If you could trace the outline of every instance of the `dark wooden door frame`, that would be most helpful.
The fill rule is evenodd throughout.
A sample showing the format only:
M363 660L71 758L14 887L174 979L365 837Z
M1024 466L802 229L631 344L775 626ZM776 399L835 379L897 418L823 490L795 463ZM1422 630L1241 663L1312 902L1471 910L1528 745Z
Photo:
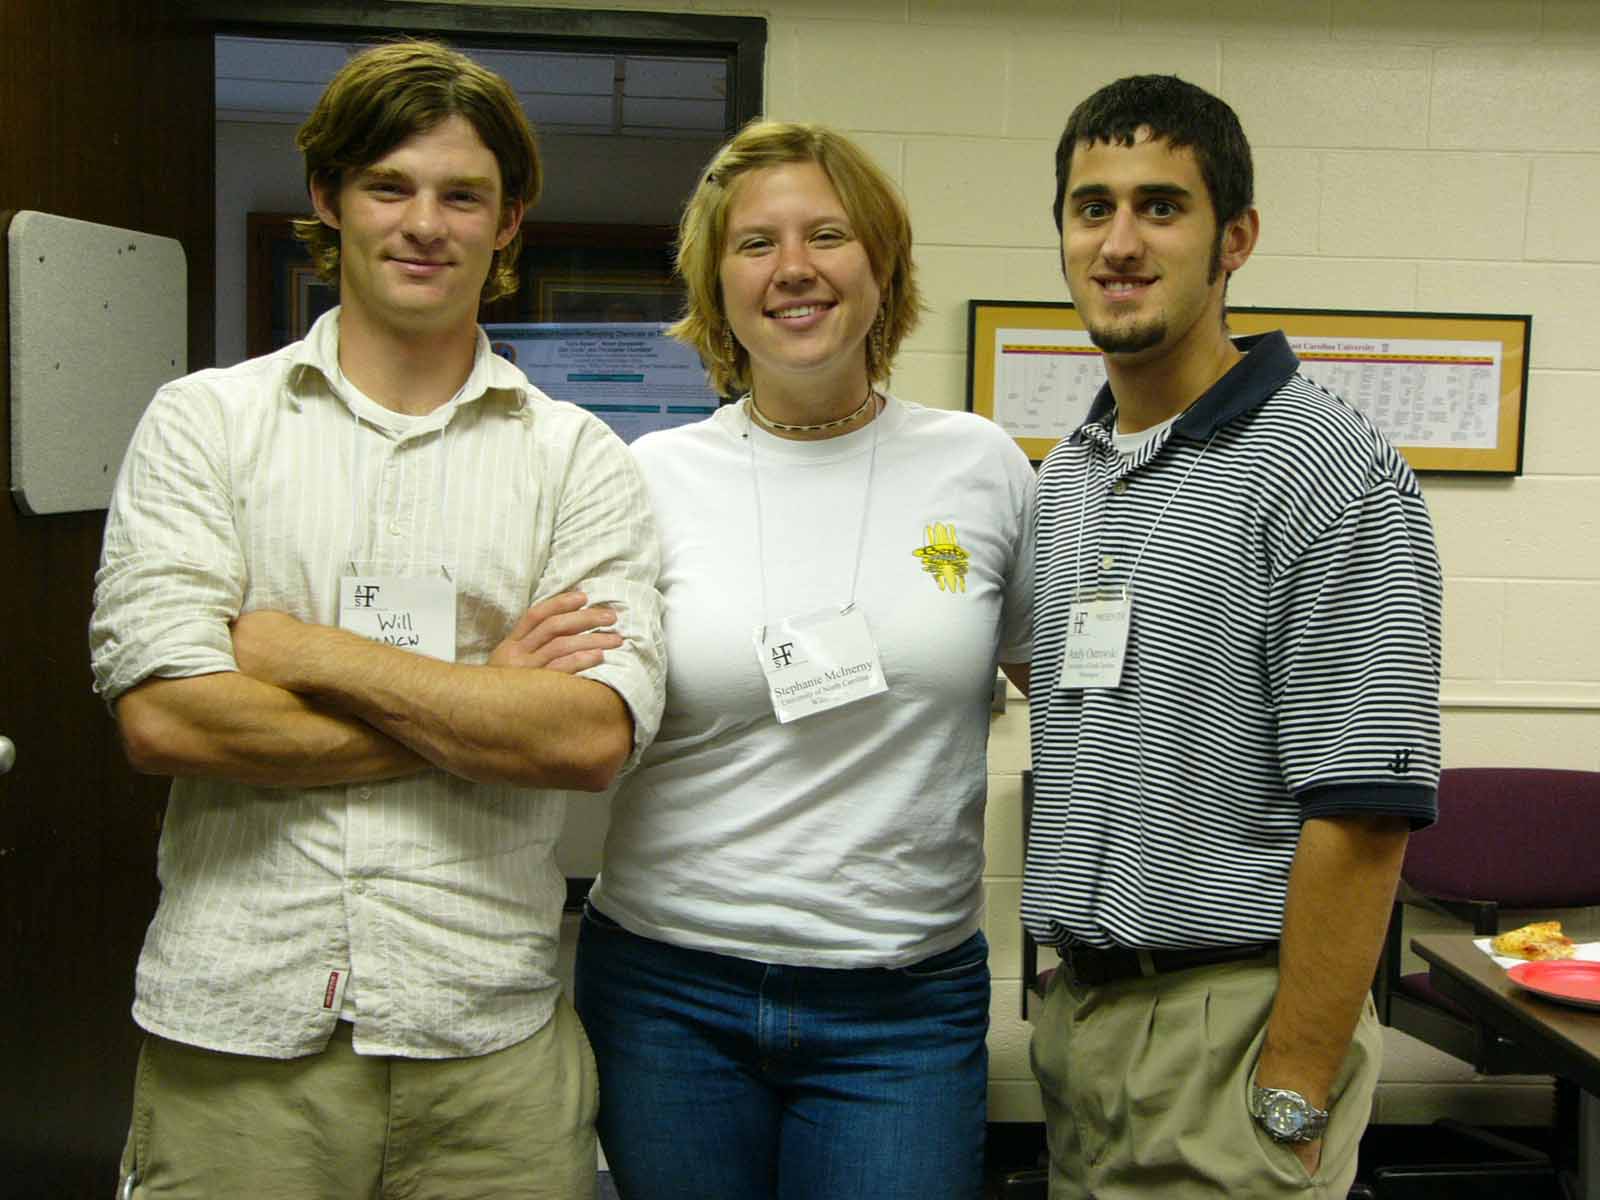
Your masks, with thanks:
M734 129L762 113L767 26L764 18L608 10L548 9L462 4L395 3L390 0L370 0L355 5L297 0L179 0L178 10L220 33L286 37L313 36L381 37L394 34L433 36L470 47L507 45L608 53L723 55L728 66L727 126Z
M16 740L17 763L0 782L0 1023L5 1033L0 1075L0 1195L16 1198L110 1196L128 1120L140 1034L129 1016L135 959L157 898L156 843L165 781L133 775L122 755L109 714L91 690L86 634L104 514L95 511L26 516L6 493L0 496L0 657L6 687L0 693L0 732ZM5 0L0 5L0 109L6 116L5 149L0 155L0 210L34 210L178 239L188 259L188 362L197 367L212 362L214 231L212 61L210 39L150 0ZM11 490L9 350L0 331L0 494Z

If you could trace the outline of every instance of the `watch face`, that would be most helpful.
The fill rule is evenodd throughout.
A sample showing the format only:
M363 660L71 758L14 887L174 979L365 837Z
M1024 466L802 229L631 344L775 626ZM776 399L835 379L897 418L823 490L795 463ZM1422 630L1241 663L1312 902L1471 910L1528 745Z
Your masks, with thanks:
M1307 1117L1303 1101L1280 1092L1268 1097L1263 1106L1262 1119L1269 1132L1279 1137L1290 1137L1300 1132L1306 1125Z

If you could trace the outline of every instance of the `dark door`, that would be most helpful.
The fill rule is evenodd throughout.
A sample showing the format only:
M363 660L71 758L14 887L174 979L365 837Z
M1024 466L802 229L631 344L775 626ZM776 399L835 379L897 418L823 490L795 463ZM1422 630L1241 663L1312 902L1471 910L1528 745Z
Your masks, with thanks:
M129 1016L134 962L156 900L155 845L165 783L134 777L122 760L112 723L90 688L85 632L104 514L22 515L10 497L9 380L0 392L0 684L0 734L16 744L16 765L0 779L0 1120L0 1194L9 1197L109 1197L128 1116L138 1036ZM212 356L214 251L212 55L210 31L163 16L166 5L145 0L3 0L0 14L0 210L33 209L177 238L188 256L189 366L208 365ZM9 362L9 347L0 349L0 374Z

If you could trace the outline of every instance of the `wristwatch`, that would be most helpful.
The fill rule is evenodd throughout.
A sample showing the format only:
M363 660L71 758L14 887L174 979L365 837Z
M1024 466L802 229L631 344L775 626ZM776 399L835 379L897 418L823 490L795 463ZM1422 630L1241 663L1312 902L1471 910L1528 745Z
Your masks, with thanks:
M1274 1140L1283 1143L1305 1143L1317 1140L1323 1135L1329 1118L1329 1113L1313 1106L1303 1095L1289 1089L1263 1088L1252 1084L1250 1088L1249 1109L1251 1115Z

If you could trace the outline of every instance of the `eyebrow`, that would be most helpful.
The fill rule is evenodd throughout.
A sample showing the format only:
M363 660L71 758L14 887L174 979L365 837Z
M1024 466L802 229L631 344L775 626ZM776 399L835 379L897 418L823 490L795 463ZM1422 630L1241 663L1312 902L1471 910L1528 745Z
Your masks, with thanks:
M412 177L407 173L390 167L370 166L362 169L360 178L371 181L409 182ZM458 188L462 187L481 190L493 188L493 179L485 176L461 176L445 181L444 188Z
M1193 197L1193 191L1176 183L1154 182L1139 185L1134 189L1135 195L1141 198L1159 197L1179 199L1187 199ZM1106 184L1092 182L1083 184L1071 190L1069 195L1072 200L1109 196L1112 189Z
M753 219L744 223L738 224L730 222L726 225L724 236L730 238L736 235L746 235L754 233L771 234L777 231L782 223L781 221L761 219ZM837 214L817 218L804 227L810 231L829 226L841 226L853 237L857 237L856 231L847 214L841 211Z

